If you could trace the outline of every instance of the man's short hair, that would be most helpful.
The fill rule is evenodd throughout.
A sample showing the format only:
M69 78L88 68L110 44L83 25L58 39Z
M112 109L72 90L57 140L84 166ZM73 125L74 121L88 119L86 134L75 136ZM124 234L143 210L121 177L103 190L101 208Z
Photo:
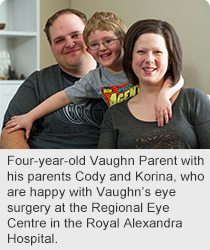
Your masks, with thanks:
M59 17L64 14L74 14L78 16L83 22L85 25L87 21L87 18L85 14L77 10L73 9L70 9L66 8L68 9L63 9L57 12L50 17L47 21L45 26L44 31L46 34L48 40L51 45L52 43L50 35L49 29L53 24L55 20Z

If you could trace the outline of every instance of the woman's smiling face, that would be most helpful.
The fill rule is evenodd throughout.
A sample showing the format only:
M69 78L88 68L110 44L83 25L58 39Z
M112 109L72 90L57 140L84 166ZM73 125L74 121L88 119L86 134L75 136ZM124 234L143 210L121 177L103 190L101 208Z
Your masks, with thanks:
M145 84L149 85L160 84L162 85L166 71L167 71L169 62L168 61L168 53L164 37L161 35L153 33L145 33L140 36L136 41L134 46L132 58L132 68L139 80L139 84Z

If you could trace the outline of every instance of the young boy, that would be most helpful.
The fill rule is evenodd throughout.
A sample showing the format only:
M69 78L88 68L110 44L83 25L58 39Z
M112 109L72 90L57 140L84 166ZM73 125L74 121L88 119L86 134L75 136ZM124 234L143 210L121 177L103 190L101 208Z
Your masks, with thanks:
M89 98L101 98L102 94L109 106L127 99L137 94L138 92L138 86L132 84L126 77L123 71L122 65L123 53L123 39L127 31L127 29L124 22L114 14L109 12L96 12L88 21L83 32L83 38L87 47L87 50L100 65L97 69L91 71L72 86L55 94L43 102L38 106L25 115L17 116L12 117L10 121L6 124L6 128L10 127L9 133L22 128L26 128L26 137L29 138L30 130L34 121L71 103L81 104L85 104ZM159 96L159 100L156 106L156 110L160 110L160 114L156 114L159 126L164 126L164 119L167 124L168 122L168 117L172 117L170 101L169 99L183 86L183 78L180 78L180 81L172 88L169 79L165 81Z

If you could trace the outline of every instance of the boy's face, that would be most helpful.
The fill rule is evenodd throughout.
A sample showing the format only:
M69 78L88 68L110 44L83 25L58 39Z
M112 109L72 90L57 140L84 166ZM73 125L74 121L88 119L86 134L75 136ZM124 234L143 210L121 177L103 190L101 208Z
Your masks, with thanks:
M99 48L94 50L88 49L88 51L94 58L98 63L106 67L107 70L112 73L117 73L122 71L122 64L123 52L122 39L116 40L111 45L107 46L105 46L102 42L105 40L110 39L114 39L118 38L112 30L108 31L104 30L103 31L99 30L95 30L95 31L90 33L88 40L89 44L99 43Z

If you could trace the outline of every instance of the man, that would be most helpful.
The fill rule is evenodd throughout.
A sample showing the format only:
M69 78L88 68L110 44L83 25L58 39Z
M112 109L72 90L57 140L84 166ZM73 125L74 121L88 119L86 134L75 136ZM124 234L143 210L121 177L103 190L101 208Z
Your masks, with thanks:
M69 9L64 9L56 13L48 19L44 30L47 36L53 54L58 64L49 67L31 74L20 87L18 91L13 98L6 112L4 120L4 125L12 116L26 113L50 96L68 86L72 85L84 75L98 66L90 54L86 52L86 47L83 40L82 33L87 20L85 15L77 10ZM107 107L103 100L91 100L84 106L71 104L43 118L36 121L33 126L31 132L30 137L27 142L25 136L25 131L21 130L8 134L6 129L2 130L0 145L1 148L11 148L9 149L28 148L97 148L99 137L99 130L102 119Z

